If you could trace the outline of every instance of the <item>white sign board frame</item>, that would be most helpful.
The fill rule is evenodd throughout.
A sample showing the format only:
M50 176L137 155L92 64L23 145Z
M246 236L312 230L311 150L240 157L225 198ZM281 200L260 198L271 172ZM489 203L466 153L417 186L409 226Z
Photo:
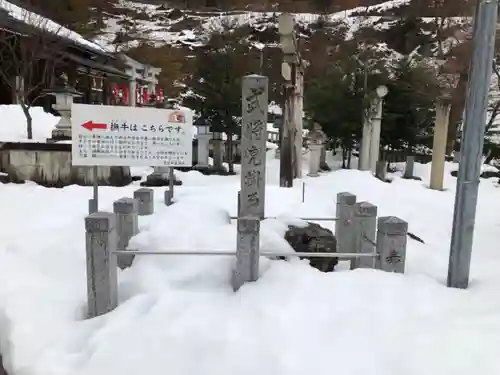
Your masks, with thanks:
M193 116L191 110L187 109L178 110L164 109L78 104L74 103L72 107L72 166L123 166L138 167L147 166L160 167L192 167Z

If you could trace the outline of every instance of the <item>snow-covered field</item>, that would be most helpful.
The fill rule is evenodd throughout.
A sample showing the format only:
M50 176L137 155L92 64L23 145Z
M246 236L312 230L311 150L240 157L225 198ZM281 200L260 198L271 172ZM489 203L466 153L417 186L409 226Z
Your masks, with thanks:
M305 203L301 202L301 185L298 181L292 190L278 187L278 162L269 155L267 168L266 211L267 216L286 215L281 219L269 219L262 223L262 250L290 250L282 238L285 223L294 217L334 215L336 192L348 191L379 206L379 215L396 215L409 222L409 230L423 239L424 245L409 239L406 275L397 275L371 270L346 271L324 274L309 267L307 261L295 260L289 262L261 260L261 279L233 294L229 282L234 259L226 257L181 257L153 256L137 257L131 268L119 273L120 307L110 314L93 320L84 320L86 297L84 222L91 188L74 186L63 189L48 189L29 183L22 185L0 185L2 224L0 239L0 350L9 375L164 375L332 375L430 375L499 375L498 350L500 343L500 256L497 245L500 241L500 191L492 179L481 181L470 288L464 291L445 288L455 185L455 179L448 174L455 165L448 164L444 192L431 191L426 186L429 175L428 165L416 165L416 174L424 178L424 182L403 180L395 174L392 184L381 183L369 174L352 170L336 171L315 179L307 178ZM133 240L132 247L147 250L235 250L236 236L235 222L228 224L228 214L235 215L239 177L206 177L195 172L177 173L184 185L176 188L176 204L168 208L162 205L162 189L156 188L156 214L140 218L141 233ZM136 184L122 188L101 188L101 210L111 210L113 201L124 196L131 196ZM137 169L135 173L145 174L149 171Z

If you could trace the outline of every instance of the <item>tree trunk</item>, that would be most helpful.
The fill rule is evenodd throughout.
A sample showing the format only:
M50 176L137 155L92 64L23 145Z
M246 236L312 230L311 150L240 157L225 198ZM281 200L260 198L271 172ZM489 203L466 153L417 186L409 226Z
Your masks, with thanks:
M347 168L350 169L351 169L352 153L352 148L349 148L347 154Z
M22 102L20 103L24 114L26 118L27 124L27 139L31 140L33 139L32 128L32 117L29 111L29 108L24 101L20 101Z
M220 169L223 165L223 157L222 142L224 141L220 140L216 139L217 140L213 140L213 162L214 168Z
M227 155L227 159L229 171L229 173L234 173L234 166L233 147L233 134L227 134L227 150L228 154Z
M347 152L347 148L346 150L345 146L342 146L342 168L345 169L346 167Z
M465 103L467 89L468 77L468 73L461 73L457 87L454 91L452 97L452 103L450 111L449 123L447 139L446 151L446 155L451 155L453 151L455 143L457 139L458 125L462 120Z

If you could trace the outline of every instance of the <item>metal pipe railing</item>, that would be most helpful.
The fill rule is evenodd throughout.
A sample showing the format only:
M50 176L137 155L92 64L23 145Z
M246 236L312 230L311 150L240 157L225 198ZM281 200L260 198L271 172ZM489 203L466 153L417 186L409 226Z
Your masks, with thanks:
M316 218L312 217L314 218L299 218L300 220L307 221L336 221L340 219L338 217L320 218ZM230 216L231 220L235 220L239 218L236 216ZM268 218L276 219L280 217L278 217L265 217L265 219L270 219Z
M346 259L366 257L378 257L378 253L317 253L295 252L291 253L283 252L260 252L259 256L278 257L293 257L316 258L333 258ZM151 251L129 250L118 250L113 252L114 254L121 255L189 255L212 256L236 256L236 251L218 251L216 250L212 251L208 250L202 251Z

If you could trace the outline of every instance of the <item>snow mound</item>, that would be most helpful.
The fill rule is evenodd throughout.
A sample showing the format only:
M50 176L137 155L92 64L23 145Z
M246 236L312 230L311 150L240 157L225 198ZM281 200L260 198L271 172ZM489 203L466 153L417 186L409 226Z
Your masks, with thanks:
M0 142L12 142L27 141L27 121L21 106L17 105L0 105ZM60 118L48 113L44 112L43 108L39 107L32 107L30 111L33 123L33 141L38 142L45 142L47 138L51 138L51 133Z

